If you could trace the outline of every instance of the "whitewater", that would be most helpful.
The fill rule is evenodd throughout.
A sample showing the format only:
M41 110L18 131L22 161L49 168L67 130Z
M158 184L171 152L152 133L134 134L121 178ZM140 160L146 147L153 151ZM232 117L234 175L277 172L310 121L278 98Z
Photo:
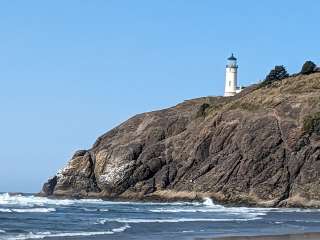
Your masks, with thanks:
M319 209L257 208L224 206L216 204L208 198L200 202L180 202L168 203L146 202L126 202L106 201L99 199L82 199L78 200L62 199L52 199L26 194L11 195L3 192L0 196L0 239L14 240L35 239L155 239L167 239L171 237L177 239L192 239L206 237L283 234L290 233L320 232L320 213Z

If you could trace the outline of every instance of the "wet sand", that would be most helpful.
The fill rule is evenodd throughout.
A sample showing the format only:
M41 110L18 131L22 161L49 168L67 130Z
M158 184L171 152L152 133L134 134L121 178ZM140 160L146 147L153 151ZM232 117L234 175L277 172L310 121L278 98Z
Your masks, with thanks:
M196 238L196 240L320 240L320 233L307 233L303 234L282 235L268 236L246 236L232 237L212 238Z
M320 233L307 233L303 234L297 234L277 235L255 236L221 237L196 237L192 239L196 240L320 240ZM66 237L51 237L49 238L45 237L42 239L53 240L84 240L82 239L91 240L101 240L112 239L117 240L130 239L148 239L146 238L141 238L134 236L132 238L128 235L123 237L119 236L105 235L96 235L96 236ZM156 239L170 239L167 235L162 237L159 234ZM185 239L191 239L190 237L189 237Z

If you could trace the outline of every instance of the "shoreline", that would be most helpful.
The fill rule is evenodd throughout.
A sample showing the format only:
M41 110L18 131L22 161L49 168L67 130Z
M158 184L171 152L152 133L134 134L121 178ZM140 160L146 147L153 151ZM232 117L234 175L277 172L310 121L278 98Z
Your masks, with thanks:
M185 239L202 240L319 240L320 238L320 232L312 232L308 233L304 233L276 235L268 235L246 236L239 236L219 237L199 237L187 238ZM109 239L109 238L105 236L112 236L114 237L110 239L124 239L121 237L119 237L107 234L102 234L104 235L76 236L62 236L46 237L48 236L43 237L43 239L50 240L66 240L64 239L73 240L81 240L85 239L90 240L100 240Z
M104 201L114 201L143 202L150 202L169 203L182 201L185 202L203 202L206 198L210 198L215 204L222 205L227 207L231 207L266 208L291 208L312 209L316 209L320 208L320 202L315 202L303 204L295 202L296 203L291 202L290 204L275 204L272 200L271 202L261 201L254 201L249 198L244 199L232 200L222 199L221 196L218 196L212 193L204 192L195 192L166 190L161 190L148 195L132 194L121 194L116 196L112 196L107 194L102 193L88 193L87 195L81 194L77 194L61 193L57 194L47 195L42 192L33 194L35 196L42 197L46 197L50 199L100 199Z
M312 232L308 233L304 233L290 234L276 235L272 235L244 236L237 236L223 237L219 237L199 238L194 238L194 240L320 240L320 232Z

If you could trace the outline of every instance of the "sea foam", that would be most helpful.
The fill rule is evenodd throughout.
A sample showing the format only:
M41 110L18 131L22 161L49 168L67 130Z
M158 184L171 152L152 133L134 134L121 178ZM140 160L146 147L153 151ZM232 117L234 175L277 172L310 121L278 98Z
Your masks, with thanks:
M0 212L5 213L12 212L10 209L0 208Z
M16 205L29 207L40 206L51 205L62 206L66 206L79 204L83 204L114 205L155 205L186 206L192 206L201 205L201 202L175 202L169 203L147 202L139 202L117 201L107 201L100 199L53 199L45 197L40 197L32 195L27 196L19 194L15 195L12 195L8 193L2 193L0 196L0 205Z
M16 195L11 195L8 193L2 193L4 194L0 194L0 205L15 205L31 207L36 206L53 205L57 205L66 206L76 204L107 204L107 202L100 199L52 199L44 197L40 197L31 195L32 196Z
M121 227L115 228L109 231L85 232L63 232L59 233L43 232L39 232L35 233L31 232L27 234L20 234L16 236L7 238L5 239L12 240L18 240L35 239L39 239L55 237L70 237L85 236L104 235L108 235L123 232L131 227L127 224Z
M186 206L170 206L170 205L163 207L158 207L153 209L149 209L148 211L156 213L194 213L198 212L203 213L219 213L229 215L235 215L244 218L254 218L258 216L262 216L267 214L268 211L271 211L271 209L263 208L257 208L235 207L225 207L221 205L216 204L209 198L205 198L202 204L198 205Z
M12 212L23 213L43 213L54 212L57 210L54 208L29 208L25 209L11 209Z
M19 235L7 238L9 240L17 240L36 239L40 239L54 237L71 237L82 236L86 236L103 235L114 234L114 232L110 231L102 231L100 232L67 232L59 233L43 232L39 232L35 233L31 232L27 234L19 234Z
M54 208L26 208L20 209L22 208L5 209L1 208L0 211L0 212L5 213L43 213L54 212L57 210Z
M219 222L238 221L246 221L262 219L257 217L258 218L245 219L217 218L187 218L159 219L144 219L124 218L108 218L100 219L97 221L101 224L103 224L107 222L111 222L128 223L169 223L188 222Z

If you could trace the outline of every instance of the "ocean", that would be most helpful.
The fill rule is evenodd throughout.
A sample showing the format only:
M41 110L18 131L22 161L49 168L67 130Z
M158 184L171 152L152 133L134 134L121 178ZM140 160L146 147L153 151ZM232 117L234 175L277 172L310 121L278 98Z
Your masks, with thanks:
M12 195L3 192L0 196L0 239L12 240L37 239L116 239L139 239L143 240L170 239L178 240L214 237L231 236L263 235L314 232L320 232L320 209L305 209L230 207L215 204L209 197L201 202L181 202L167 203L145 202L127 202L105 201L98 199L69 200L65 199L51 199L28 194Z

